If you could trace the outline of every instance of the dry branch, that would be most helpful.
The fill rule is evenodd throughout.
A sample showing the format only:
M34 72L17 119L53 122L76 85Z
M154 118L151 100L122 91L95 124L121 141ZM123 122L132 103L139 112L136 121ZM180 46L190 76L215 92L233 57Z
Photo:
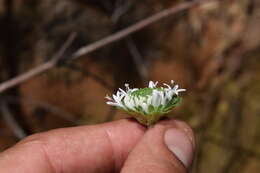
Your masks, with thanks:
M24 130L15 119L14 117L8 108L8 106L4 103L1 101L0 106L0 110L2 114L3 118L4 119L6 123L10 128L13 132L15 136L19 139L22 139L27 136L26 132Z
M71 44L77 35L74 33L72 33L64 44L56 54L55 54L53 58L45 63L42 64L37 67L34 68L14 78L0 84L0 93L21 83L29 79L46 71L56 66L61 58L62 58L66 50Z
M160 20L169 16L188 9L200 3L209 2L205 0L197 0L195 1L189 2L185 2L172 8L166 9L138 22L137 23L122 30L105 38L83 47L78 50L74 53L72 55L69 59L72 60L82 57L82 56L94 51L116 41L120 40L133 33ZM0 93L21 83L52 68L56 66L61 58L62 58L65 52L65 51L74 39L76 34L72 34L66 42L54 57L49 61L34 68L29 71L22 74L14 78L4 82L0 84Z

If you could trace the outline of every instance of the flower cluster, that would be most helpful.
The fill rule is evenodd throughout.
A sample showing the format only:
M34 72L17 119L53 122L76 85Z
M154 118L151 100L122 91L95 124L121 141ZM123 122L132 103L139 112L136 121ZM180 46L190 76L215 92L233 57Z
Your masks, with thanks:
M143 88L139 88L141 89L135 88L131 89L128 84L125 84L126 90L120 88L116 93L111 96L113 97L105 96L109 101L106 103L109 105L118 107L118 108L126 111L132 115L141 123L146 125L150 125L155 123L161 118L163 114L170 112L180 101L179 92L187 91L184 89L179 89L179 85L174 85L174 81L171 81L171 86L167 84L162 84L166 87L157 87L158 82L149 81L149 87Z

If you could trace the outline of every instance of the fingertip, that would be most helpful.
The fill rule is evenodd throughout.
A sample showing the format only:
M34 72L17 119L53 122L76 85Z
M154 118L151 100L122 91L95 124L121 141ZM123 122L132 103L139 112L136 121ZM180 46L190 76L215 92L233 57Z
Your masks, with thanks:
M193 146L190 140L186 134L182 131L176 128L169 128L171 129L167 129L164 136L164 140L165 144L169 150L170 151L177 157L179 161L181 161L183 165L187 168L189 168L193 159Z
M123 168L123 172L147 172L148 168L152 172L160 173L173 172L184 173L189 168L191 164L193 159L194 145L194 140L193 133L190 127L186 123L176 120L172 119L170 120L163 120L152 126L147 130L143 137L138 143L134 150L130 154Z
M167 128L164 135L164 141L169 150L184 164L186 168L189 168L193 159L194 152L195 148L195 137L192 129L186 122L179 120L173 119L169 119L171 120L164 120L159 123L159 125L162 125Z

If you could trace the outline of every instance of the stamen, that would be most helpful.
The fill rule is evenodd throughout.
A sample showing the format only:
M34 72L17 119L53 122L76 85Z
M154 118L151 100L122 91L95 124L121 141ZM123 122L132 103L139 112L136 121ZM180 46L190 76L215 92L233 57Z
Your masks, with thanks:
M129 85L128 83L125 84L126 90L128 92L130 90Z

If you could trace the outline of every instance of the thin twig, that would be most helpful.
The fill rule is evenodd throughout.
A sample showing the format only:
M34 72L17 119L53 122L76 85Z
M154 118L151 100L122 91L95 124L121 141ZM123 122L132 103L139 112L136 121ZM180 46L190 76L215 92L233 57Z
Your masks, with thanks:
M133 1L124 1L123 5L122 3L121 5L122 1L123 0L117 0L116 3L116 8L113 13L111 17L111 19L114 23L118 23L117 22L120 18L123 15L128 11L133 4Z
M81 68L78 66L74 64L70 63L66 64L64 64L64 67L66 67L72 70L74 70L80 72L84 75L89 76L94 79L99 83L105 88L112 90L115 87L113 86L112 86L104 80L103 79L103 78L85 69Z
M128 37L126 40L126 44L129 51L132 57L135 64L140 77L141 77L141 78L144 84L147 81L148 77L148 70L145 64L144 63L143 57L142 56L136 45L131 37Z
M105 46L116 41L118 41L135 32L144 28L145 27L150 25L164 18L169 17L169 16L188 9L194 6L203 2L209 2L205 0L195 0L197 1L186 2L172 8L166 9L145 19L122 30L105 38L95 42L91 44L81 48L73 54L71 58L69 59L76 59Z
M34 68L29 71L22 74L14 78L0 84L0 93L23 82L29 79L46 71L56 66L61 58L62 58L67 48L70 46L74 39L75 39L76 35L75 33L72 33L64 44L60 49L53 57L52 59L47 62L40 65Z
M2 100L0 104L0 109L2 113L2 115L8 126L10 127L14 134L18 139L22 139L27 136L26 132L23 129L16 121L12 114L8 108L8 107L5 103L4 104Z
M15 104L19 104L22 102L25 104L29 105L33 107L38 107L42 108L47 111L71 123L74 125L78 125L78 120L74 115L63 109L54 105L36 99L23 97L8 96L5 96L1 97L5 102Z
M169 16L188 9L194 6L203 2L209 2L205 0L195 0L197 1L187 2L183 3L175 7L163 10L163 11L158 13L138 22L135 24L105 38L83 47L79 49L79 50L72 54L70 60L73 60L82 57L82 56L94 51L116 41L120 40L133 33L160 20ZM39 66L34 68L27 72L7 81L0 84L0 93L25 81L50 69L56 66L63 54L67 47L71 43L74 38L71 36L61 50L49 61Z

